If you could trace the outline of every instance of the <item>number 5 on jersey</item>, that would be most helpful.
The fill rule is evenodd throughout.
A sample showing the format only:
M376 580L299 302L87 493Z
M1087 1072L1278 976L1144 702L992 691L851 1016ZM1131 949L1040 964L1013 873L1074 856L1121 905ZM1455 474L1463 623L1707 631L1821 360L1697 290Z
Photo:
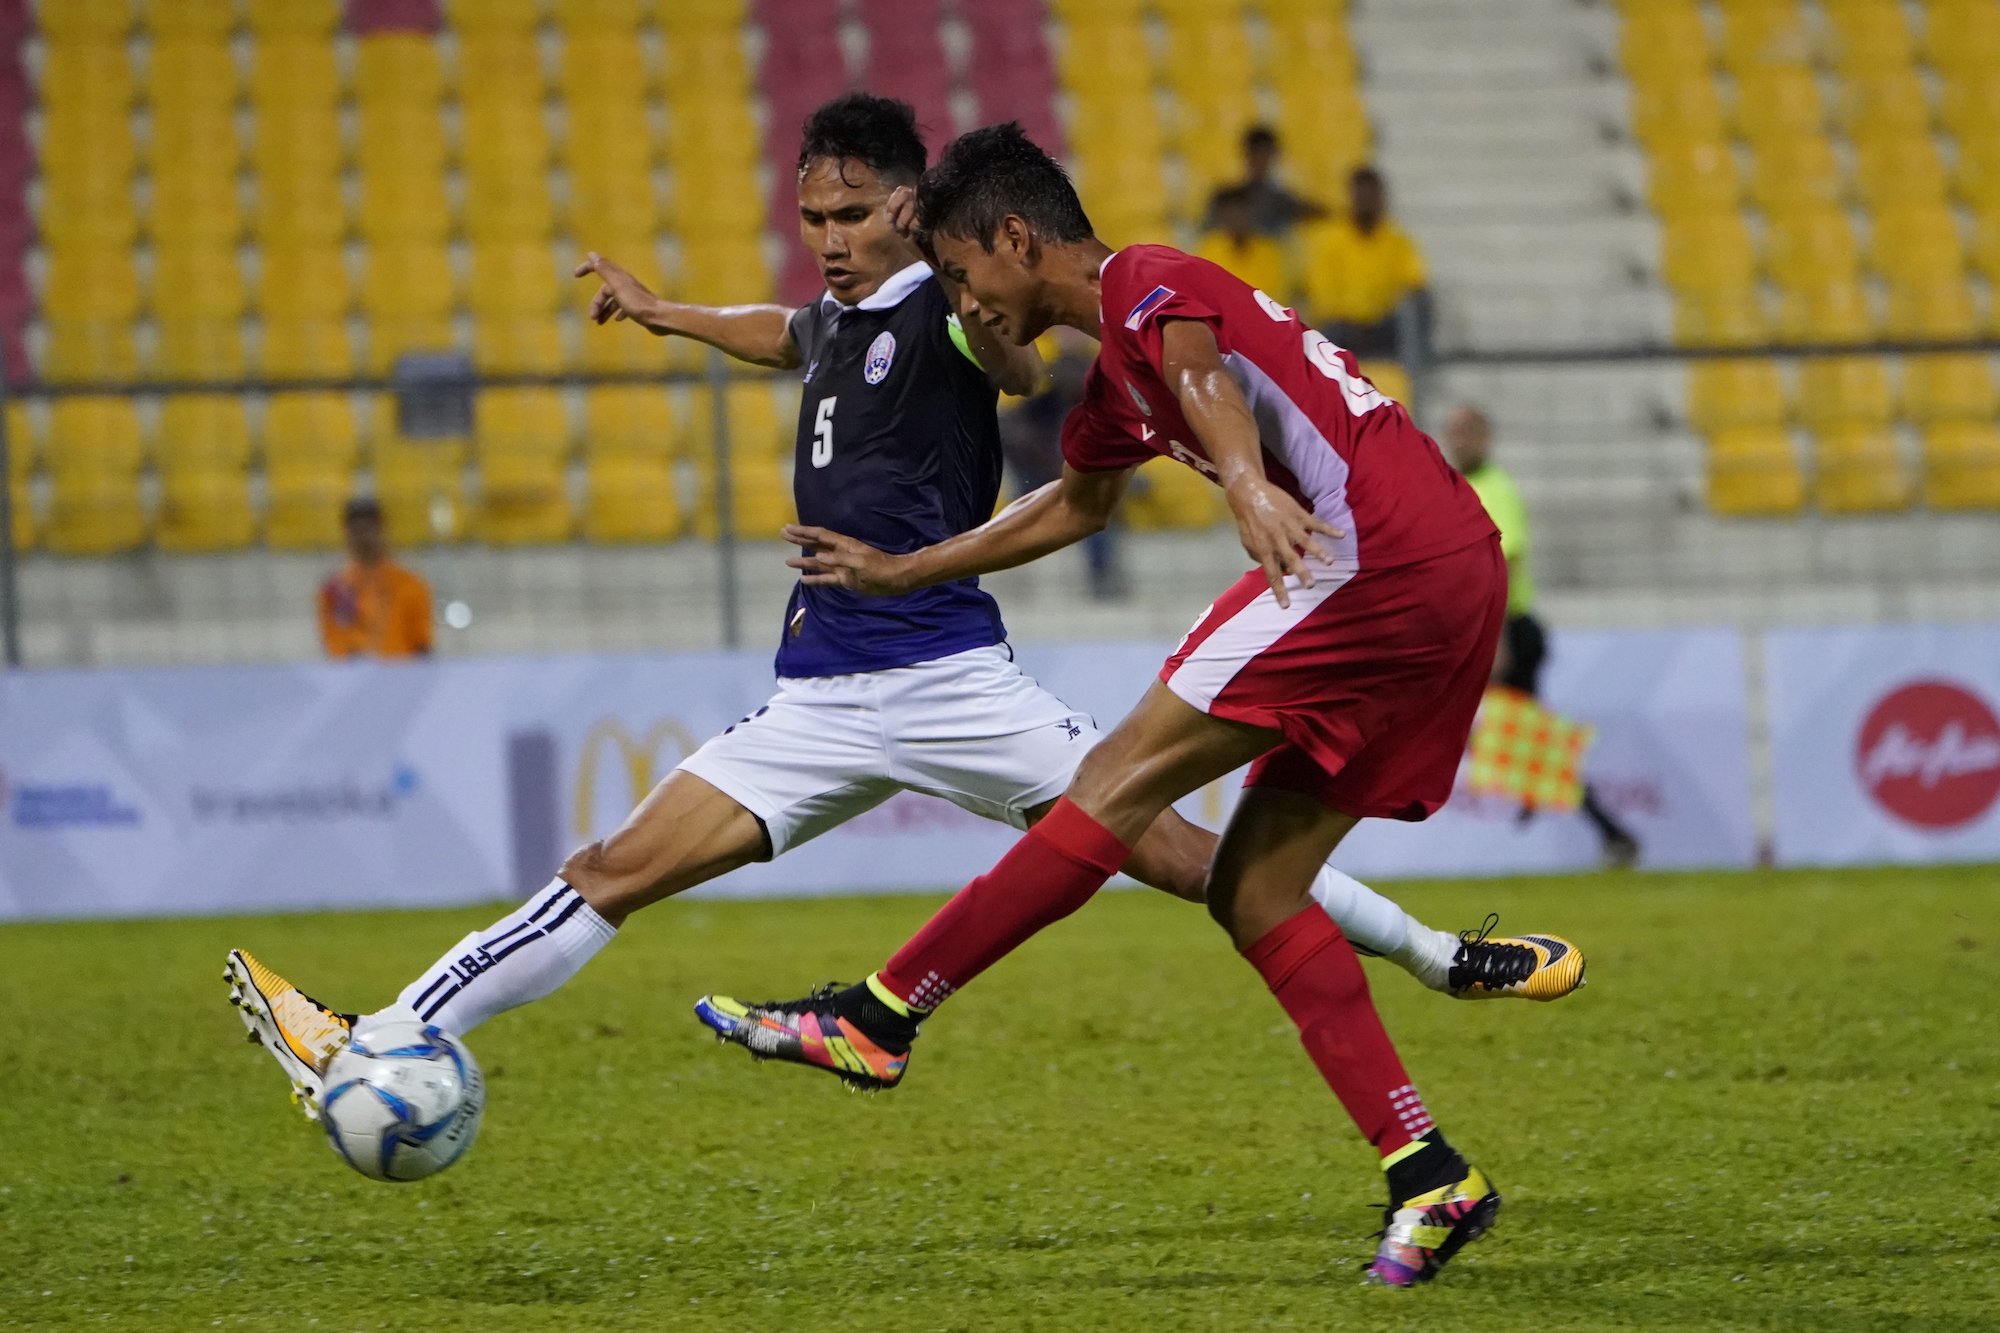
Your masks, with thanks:
M836 395L820 399L816 411L811 459L812 465L817 468L824 468L830 464L833 454L833 415L837 401Z

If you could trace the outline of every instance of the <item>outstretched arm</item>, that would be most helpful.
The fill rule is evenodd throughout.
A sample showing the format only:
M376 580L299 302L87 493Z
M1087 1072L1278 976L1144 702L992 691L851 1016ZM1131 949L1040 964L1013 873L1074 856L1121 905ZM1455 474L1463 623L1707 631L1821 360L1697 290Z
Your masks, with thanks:
M1289 607L1286 576L1296 576L1303 587L1311 587L1315 579L1304 557L1310 553L1325 562L1330 559L1315 534L1340 537L1342 533L1303 508L1265 475L1260 434L1247 400L1224 364L1212 330L1197 319L1174 319L1162 329L1162 374L1214 467L1236 521L1244 549L1264 571L1279 605Z
M660 298L621 266L592 252L576 267L575 276L597 275L601 282L587 315L598 325L626 319L659 336L676 335L691 338L715 347L737 359L766 367L793 368L800 364L799 350L787 329L792 309L772 304L714 307L685 304Z
M1018 499L984 525L908 555L893 555L820 527L788 525L782 533L788 542L810 549L808 554L788 560L788 565L803 572L803 583L842 587L868 595L894 595L1028 563L1103 530L1125 489L1131 470L1083 473L1066 467L1061 478Z

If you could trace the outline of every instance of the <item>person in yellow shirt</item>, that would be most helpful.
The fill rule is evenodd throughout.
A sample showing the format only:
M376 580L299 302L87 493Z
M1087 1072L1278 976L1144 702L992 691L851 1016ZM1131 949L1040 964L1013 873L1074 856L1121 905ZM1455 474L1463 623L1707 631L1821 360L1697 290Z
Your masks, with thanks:
M1413 301L1420 324L1425 318L1427 272L1415 241L1387 216L1386 187L1377 169L1361 165L1350 174L1348 215L1313 227L1305 237L1307 309L1313 320L1335 343L1362 356L1397 356L1396 311L1407 301Z
M1531 529L1526 508L1513 477L1491 460L1492 424L1483 412L1469 405L1457 407L1447 419L1439 441L1448 460L1470 484L1501 534L1501 551L1508 570L1508 596L1500 650L1494 664L1493 683L1539 698L1540 675L1548 652L1545 628L1534 613L1535 587L1529 562ZM1605 807L1591 785L1584 784L1581 810L1598 832L1606 863L1619 869L1636 863L1641 849L1637 840ZM1523 810L1525 820L1533 811Z
M1251 198L1242 188L1220 192L1213 203L1211 228L1204 233L1195 253L1229 271L1234 276L1282 302L1289 302L1292 295L1287 254L1279 242L1256 230Z
M327 579L318 593L318 618L326 655L338 659L362 657L399 658L429 655L433 645L432 595L423 577L389 559L381 508L376 500L364 497L350 500L342 511L350 563Z

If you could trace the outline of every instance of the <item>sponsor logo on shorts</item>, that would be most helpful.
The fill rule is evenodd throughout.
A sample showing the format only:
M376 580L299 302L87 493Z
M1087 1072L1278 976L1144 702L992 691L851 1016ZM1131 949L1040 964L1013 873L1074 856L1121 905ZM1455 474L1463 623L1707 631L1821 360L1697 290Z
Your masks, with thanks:
M896 349L896 340L892 332L884 329L869 346L863 369L864 379L870 385L878 385L888 376Z
M1918 828L1943 832L1961 827L1982 818L2000 797L2000 720L1986 701L1971 688L1945 680L1919 680L1895 688L1876 703L1860 727L1855 750L1856 773L1864 789L1891 815Z

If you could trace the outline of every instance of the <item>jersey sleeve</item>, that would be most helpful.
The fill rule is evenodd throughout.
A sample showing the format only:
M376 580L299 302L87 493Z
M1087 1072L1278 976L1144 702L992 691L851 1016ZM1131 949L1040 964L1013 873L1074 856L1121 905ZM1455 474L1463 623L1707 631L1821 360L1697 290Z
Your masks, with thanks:
M823 333L824 323L819 301L815 299L796 309L787 321L787 331L798 350L801 363L810 365L818 354L818 345Z
M1155 457L1155 453L1120 428L1115 418L1103 408L1101 398L1104 380L1102 371L1094 363L1086 377L1083 399L1068 414L1062 425L1061 444L1064 462L1077 472L1109 472L1134 467Z
M1107 270L1104 314L1107 322L1116 321L1118 327L1104 332L1127 341L1155 370L1161 367L1164 322L1176 319L1194 319L1209 326L1224 353L1231 348L1212 294L1219 281L1236 281L1207 261L1176 251L1166 250L1162 253L1129 253L1124 264L1115 264Z

